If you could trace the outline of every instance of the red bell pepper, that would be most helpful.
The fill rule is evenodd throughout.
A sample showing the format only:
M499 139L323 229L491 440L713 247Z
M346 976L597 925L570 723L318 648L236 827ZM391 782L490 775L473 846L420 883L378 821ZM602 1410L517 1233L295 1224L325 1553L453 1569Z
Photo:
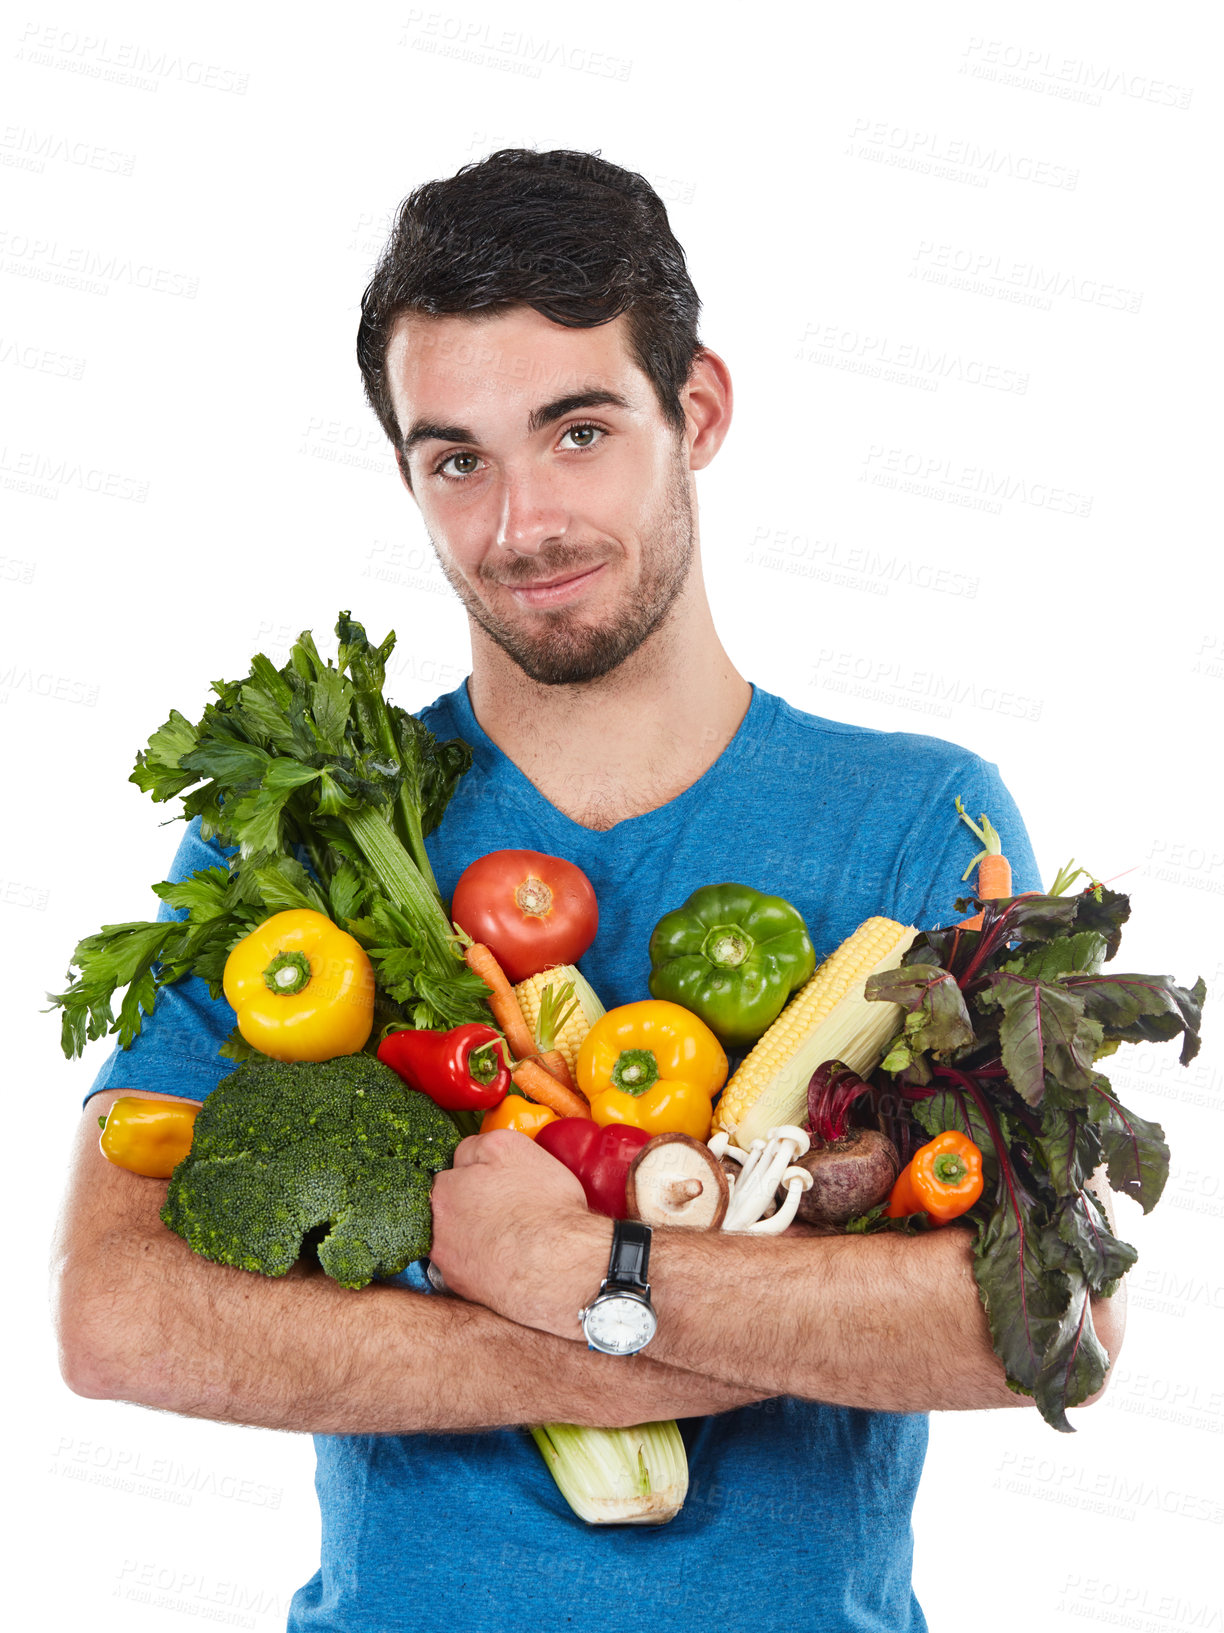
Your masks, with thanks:
M566 1117L549 1123L535 1135L537 1145L548 1151L574 1173L583 1185L589 1207L592 1211L617 1219L626 1219L626 1189L629 1168L637 1152L654 1137L647 1130L623 1124L600 1125L588 1118Z
M422 1029L404 1029L390 1033L378 1046L377 1058L393 1069L410 1087L425 1093L445 1110L487 1110L501 1103L510 1088L511 1077L504 1051L504 1040L494 1028L480 1023L468 1023L444 1033Z

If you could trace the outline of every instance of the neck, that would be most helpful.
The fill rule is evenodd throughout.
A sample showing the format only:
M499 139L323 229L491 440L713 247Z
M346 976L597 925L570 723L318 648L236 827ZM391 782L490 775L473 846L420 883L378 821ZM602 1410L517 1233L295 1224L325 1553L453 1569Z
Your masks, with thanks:
M476 624L472 624L471 703L481 728L552 804L582 825L598 830L654 809L677 797L710 767L730 742L748 710L752 688L733 666L714 628L696 550L687 582L663 624L617 669L598 679L576 685L549 686L531 680Z

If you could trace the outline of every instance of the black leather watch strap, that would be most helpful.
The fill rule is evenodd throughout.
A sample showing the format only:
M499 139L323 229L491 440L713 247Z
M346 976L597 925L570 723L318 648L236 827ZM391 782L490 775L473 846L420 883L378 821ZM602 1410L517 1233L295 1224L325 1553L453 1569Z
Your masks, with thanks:
M607 1283L645 1291L648 1286L648 1267L652 1232L650 1226L639 1221L627 1220L614 1220Z

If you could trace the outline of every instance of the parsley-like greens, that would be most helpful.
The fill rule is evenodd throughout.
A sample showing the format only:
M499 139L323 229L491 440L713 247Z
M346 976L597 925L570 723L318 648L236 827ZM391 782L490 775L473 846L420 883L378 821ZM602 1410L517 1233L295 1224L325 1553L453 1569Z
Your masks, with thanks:
M394 633L376 647L345 611L337 620L338 663L324 662L308 630L302 634L281 669L259 654L242 681L214 683L215 698L196 725L175 710L138 756L131 780L159 803L181 798L183 819L200 816L202 836L236 848L227 865L205 869L182 883L153 886L166 904L187 914L181 921L111 924L80 942L72 957L68 988L51 999L62 1011L62 1045L69 1057L109 1031L129 1048L162 987L189 974L201 976L218 998L227 954L258 922L283 909L311 908L326 914L364 944L376 971L381 1022L396 1018L413 1026L443 1029L489 1018L486 985L468 969L436 886L424 843L472 760L470 748L458 738L441 744L419 720L385 700L383 689ZM236 1033L222 1051L242 1059L247 1053ZM117 1018L111 1001L124 990Z

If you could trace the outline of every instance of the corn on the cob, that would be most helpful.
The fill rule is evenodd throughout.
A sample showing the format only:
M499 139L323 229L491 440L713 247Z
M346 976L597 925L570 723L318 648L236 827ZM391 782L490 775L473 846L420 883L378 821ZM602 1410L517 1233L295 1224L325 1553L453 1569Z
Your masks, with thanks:
M896 967L918 932L886 918L870 917L828 957L761 1038L728 1083L715 1110L714 1128L726 1130L739 1148L747 1150L755 1138L765 1138L771 1126L804 1122L808 1083L817 1066L830 1059L840 1059L862 1076L874 1069L899 1026L903 1012L899 1005L864 999L864 984L871 973Z
M580 972L572 965L556 965L517 984L514 989L528 1027L535 1036L543 992L550 987L557 991L567 983L572 983L575 1003L568 1018L555 1037L553 1046L560 1052L573 1074L579 1048L595 1021L605 1013L604 1006Z

